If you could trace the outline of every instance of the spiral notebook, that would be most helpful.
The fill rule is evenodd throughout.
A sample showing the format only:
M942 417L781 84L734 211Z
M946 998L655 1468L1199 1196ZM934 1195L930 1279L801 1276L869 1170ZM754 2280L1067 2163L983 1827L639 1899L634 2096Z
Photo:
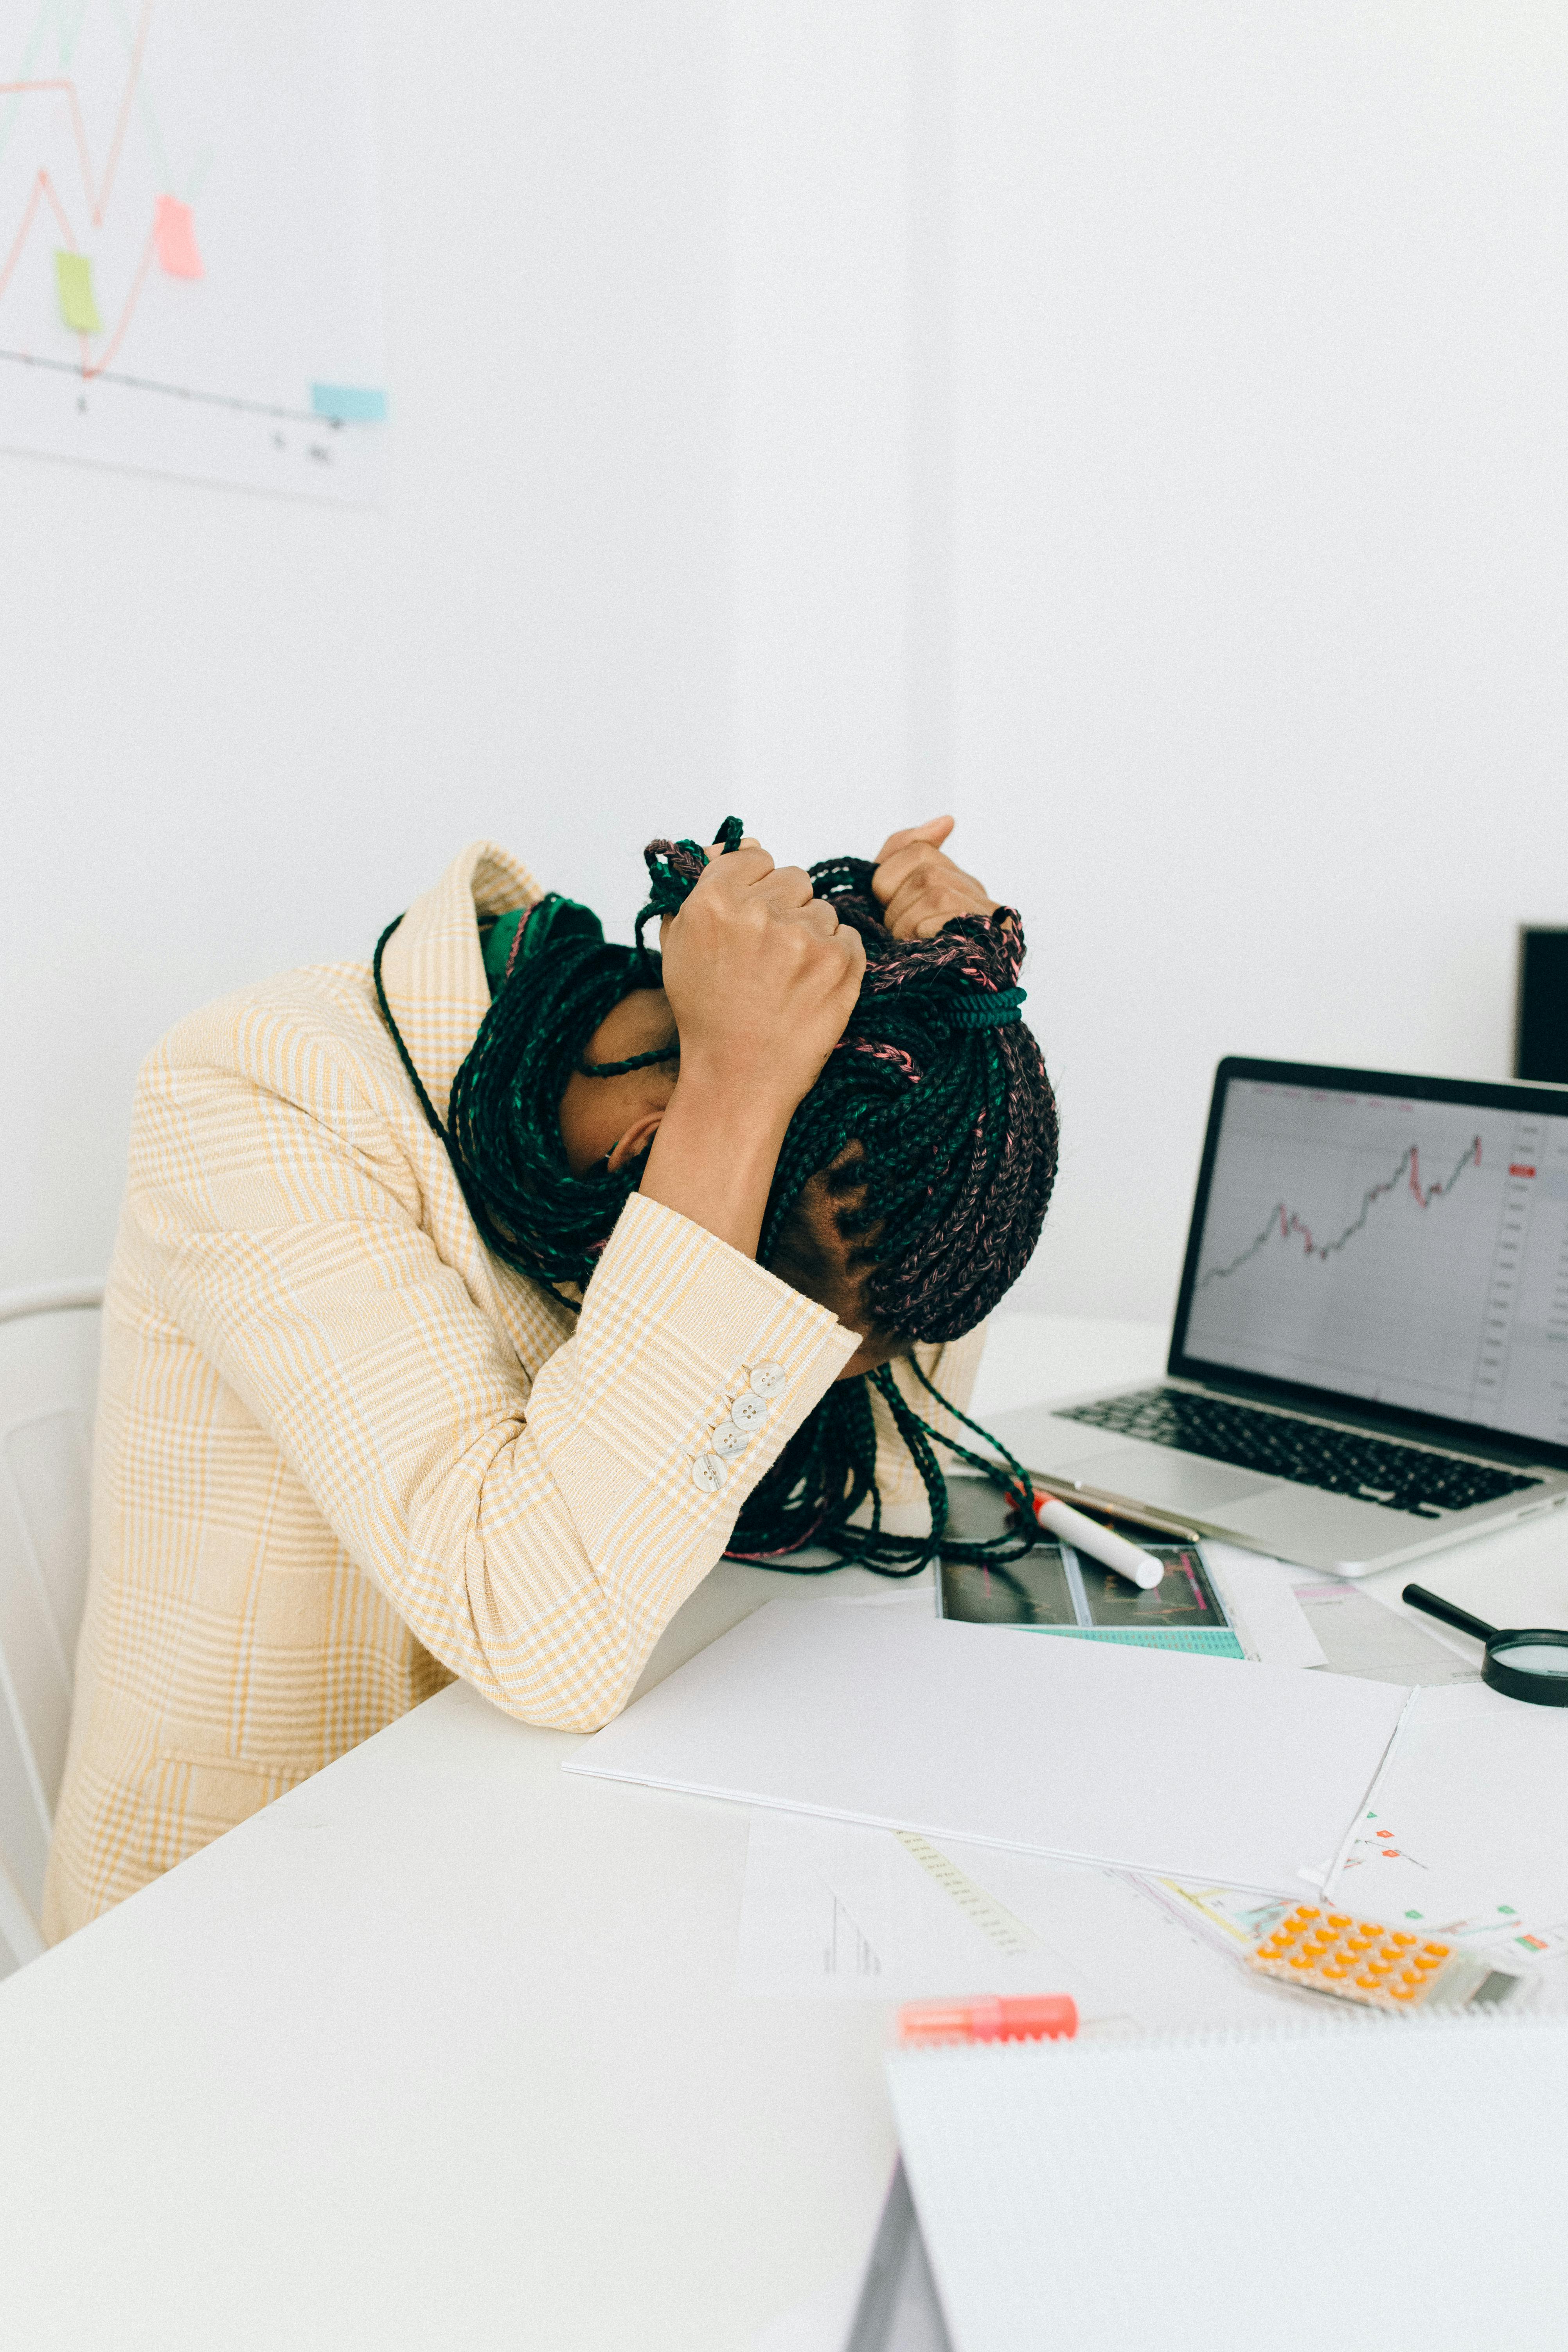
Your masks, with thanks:
M1047 2345L1100 2352L1157 2345L1164 2352L1352 2352L1373 2346L1435 2352L1560 2352L1564 2336L1561 2196L1568 2170L1568 2017L1529 2016L1437 2021L1310 2021L1284 2031L1132 2042L897 2053L888 2063L902 2159L952 2352L1040 2352Z

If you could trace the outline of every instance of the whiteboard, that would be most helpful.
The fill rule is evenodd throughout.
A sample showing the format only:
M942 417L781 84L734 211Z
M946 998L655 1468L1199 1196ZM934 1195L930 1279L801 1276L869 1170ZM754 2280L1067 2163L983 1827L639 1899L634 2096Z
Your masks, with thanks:
M380 257L369 90L360 14L352 0L0 0L0 440L8 447L332 499L372 500L380 488L386 425Z

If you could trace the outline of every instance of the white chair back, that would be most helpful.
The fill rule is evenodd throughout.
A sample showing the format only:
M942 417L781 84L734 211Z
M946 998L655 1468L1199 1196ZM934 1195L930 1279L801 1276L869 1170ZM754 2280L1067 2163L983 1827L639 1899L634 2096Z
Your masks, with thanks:
M85 1595L88 1565L90 1444L97 1377L101 1284L79 1283L0 1294L0 1976L41 1949L37 1929L52 1818L62 1776L69 1723L75 1652Z

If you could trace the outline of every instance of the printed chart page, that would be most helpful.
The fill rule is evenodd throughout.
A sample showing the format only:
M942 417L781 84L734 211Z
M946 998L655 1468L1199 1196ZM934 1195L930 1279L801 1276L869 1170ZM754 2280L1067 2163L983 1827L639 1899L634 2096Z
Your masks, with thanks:
M1185 1336L1190 1357L1568 1445L1568 1118L1233 1080L1228 1087Z
M20 449L329 499L363 502L377 495L385 425L379 252L367 80L359 14L352 0L0 0L0 443Z

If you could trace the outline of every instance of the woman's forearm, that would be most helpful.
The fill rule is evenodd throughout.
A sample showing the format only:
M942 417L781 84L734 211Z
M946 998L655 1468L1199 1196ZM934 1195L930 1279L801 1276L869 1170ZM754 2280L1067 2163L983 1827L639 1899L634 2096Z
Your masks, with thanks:
M748 1257L755 1258L778 1156L794 1107L771 1094L685 1064L653 1143L639 1189L642 1195L691 1220Z

